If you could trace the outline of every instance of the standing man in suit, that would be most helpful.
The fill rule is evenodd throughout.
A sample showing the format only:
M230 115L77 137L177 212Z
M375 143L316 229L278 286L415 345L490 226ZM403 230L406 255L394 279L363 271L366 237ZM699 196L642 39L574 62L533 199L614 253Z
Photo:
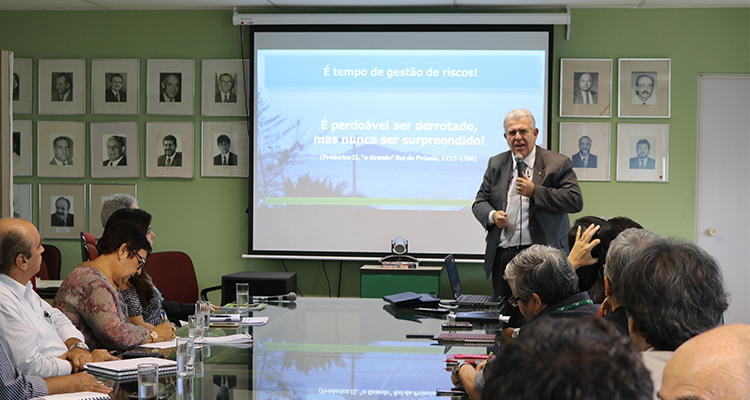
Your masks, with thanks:
M72 85L72 73L58 73L54 80L54 84L51 101L56 102L73 102Z
M180 78L177 73L162 73L163 78L161 82L160 102L181 102L180 83Z
M220 150L220 154L219 154L214 157L214 165L236 166L238 162L237 154L230 152L230 139L227 135L221 134L217 139L217 144Z
M56 200L55 205L55 212L51 216L51 226L74 226L74 215L69 213L70 205L70 201L66 198L61 196Z
M574 104L598 104L598 93L594 90L592 90L594 81L592 73L583 73L579 78L578 82L578 86L579 90L574 93Z
M583 136L578 140L579 152L575 154L571 157L572 163L573 168L597 168L597 156L590 153L592 142L591 138L587 136Z
M125 153L125 149L126 137L116 135L109 138L106 143L108 159L103 161L103 166L127 166L127 161Z
M49 164L52 165L58 165L62 166L67 165L73 165L72 154L72 139L66 136L58 136L53 141L53 157Z
M118 73L110 75L110 88L106 89L105 96L105 102L127 102L127 93L122 89L123 87L124 79L122 75Z
M637 157L630 158L630 169L655 169L655 159L648 157L650 150L650 145L649 141L645 139L642 139L637 142L636 148L637 152Z
M233 92L234 84L234 80L229 73L224 73L219 76L219 91L215 95L215 103L237 103L237 95Z
M527 109L518 109L507 113L504 122L504 135L511 150L491 157L481 185L472 208L475 217L486 230L485 270L487 280L491 275L494 294L513 297L509 285L503 278L505 267L516 254L534 244L547 244L556 248L565 248L570 225L567 213L581 212L583 205L582 195L570 158L539 147L535 143L538 133L533 115ZM519 155L524 161L518 164L513 155Z
M170 134L164 137L163 141L164 155L159 156L157 160L157 166L163 167L164 166L182 166L181 162L182 154L181 152L176 152L177 146L177 141L176 137Z

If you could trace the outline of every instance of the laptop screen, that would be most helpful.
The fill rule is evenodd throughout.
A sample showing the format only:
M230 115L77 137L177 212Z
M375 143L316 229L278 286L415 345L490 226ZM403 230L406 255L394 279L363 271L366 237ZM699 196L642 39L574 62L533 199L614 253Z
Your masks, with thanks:
M454 299L458 300L463 294L459 277L456 265L452 253L444 259L450 283L452 291L454 295Z

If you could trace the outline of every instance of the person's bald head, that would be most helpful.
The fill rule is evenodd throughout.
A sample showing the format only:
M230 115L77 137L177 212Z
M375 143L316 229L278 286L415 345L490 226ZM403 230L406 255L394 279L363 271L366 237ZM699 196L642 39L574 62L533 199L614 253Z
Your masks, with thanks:
M8 275L23 284L38 272L42 262L41 254L44 250L41 244L41 237L35 226L29 222L25 220L17 218L5 218L0 220L0 273Z
M677 349L665 368L659 398L666 400L745 400L750 399L750 325L736 324L722 326L703 333L687 341Z

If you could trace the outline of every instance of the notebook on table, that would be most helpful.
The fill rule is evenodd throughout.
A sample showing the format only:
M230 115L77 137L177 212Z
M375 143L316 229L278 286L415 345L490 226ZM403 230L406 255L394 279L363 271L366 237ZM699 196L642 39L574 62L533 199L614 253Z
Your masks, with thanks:
M92 373L115 379L129 379L137 377L137 368L139 364L149 363L153 363L158 365L159 374L172 374L176 373L177 367L176 361L153 357L144 357L142 358L126 359L114 361L93 362L85 365L85 369Z
M457 269L453 255L449 254L444 260L454 298L459 305L476 306L498 306L503 300L503 296L485 295L472 295L463 293Z

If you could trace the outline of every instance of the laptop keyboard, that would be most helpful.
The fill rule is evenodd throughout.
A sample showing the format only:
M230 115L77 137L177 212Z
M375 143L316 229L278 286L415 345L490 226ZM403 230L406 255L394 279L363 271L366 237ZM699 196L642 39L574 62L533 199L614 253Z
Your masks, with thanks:
M460 300L463 302L485 302L490 300L492 296L482 295L463 295Z

